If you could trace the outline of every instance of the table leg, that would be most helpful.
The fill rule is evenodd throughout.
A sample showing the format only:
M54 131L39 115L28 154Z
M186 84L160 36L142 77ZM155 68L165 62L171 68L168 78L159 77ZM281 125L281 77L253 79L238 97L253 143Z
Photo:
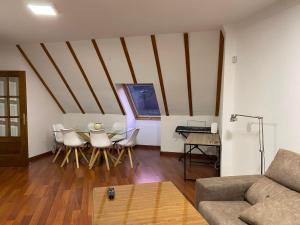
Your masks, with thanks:
M217 161L215 163L215 169L219 169L220 168L220 164L221 150L221 146L220 146L218 147L217 148L217 154L216 152L217 156Z

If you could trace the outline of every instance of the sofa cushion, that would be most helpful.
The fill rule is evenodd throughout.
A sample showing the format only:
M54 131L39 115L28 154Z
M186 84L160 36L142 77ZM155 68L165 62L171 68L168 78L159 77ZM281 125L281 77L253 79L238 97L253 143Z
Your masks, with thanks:
M245 201L203 201L199 203L199 208L198 206L199 211L208 222L211 225L246 225L245 223L238 218L241 212L250 207L251 207L251 205Z
M240 214L240 219L248 224L253 225L300 225L300 194L295 192L289 191L276 196L275 198L267 198L263 201L262 201L247 209Z
M267 196L272 198L280 194L285 191L289 191L289 189L266 177L263 177L253 184L247 191L245 196L247 201L251 204L253 205L264 200Z
M300 192L300 154L285 150L279 150L273 161L267 171L265 175L266 176L279 183L287 187L296 191Z

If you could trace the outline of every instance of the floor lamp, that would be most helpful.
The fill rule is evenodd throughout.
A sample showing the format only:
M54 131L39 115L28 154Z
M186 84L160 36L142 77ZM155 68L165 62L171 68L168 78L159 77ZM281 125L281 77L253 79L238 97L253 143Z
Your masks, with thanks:
M264 172L265 162L265 157L264 152L265 154L264 147L264 136L263 121L263 117L259 116L253 116L238 114L232 114L230 120L230 122L235 122L237 121L237 117L242 117L258 119L259 123L259 150L261 158L261 174L265 173Z

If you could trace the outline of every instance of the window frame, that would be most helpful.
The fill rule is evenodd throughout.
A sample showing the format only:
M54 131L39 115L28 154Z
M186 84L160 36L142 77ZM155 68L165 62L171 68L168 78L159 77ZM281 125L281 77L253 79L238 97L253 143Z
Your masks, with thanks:
M127 85L129 84L123 84L123 88L128 101L132 111L134 115L136 120L157 120L157 121L161 120L161 115L159 116L148 116L140 115L137 110L130 91ZM154 85L149 83L148 83L144 83L140 85Z

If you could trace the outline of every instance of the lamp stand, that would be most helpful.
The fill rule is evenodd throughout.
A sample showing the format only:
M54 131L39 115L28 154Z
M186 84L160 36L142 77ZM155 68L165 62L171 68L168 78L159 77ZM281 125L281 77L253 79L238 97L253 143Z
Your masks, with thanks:
M237 121L237 117L242 117L258 119L259 125L259 143L260 161L260 165L261 163L260 169L261 175L263 175L265 171L265 158L264 141L264 128L263 117L259 116L254 116L239 114L232 114L230 120L231 122L235 122Z

